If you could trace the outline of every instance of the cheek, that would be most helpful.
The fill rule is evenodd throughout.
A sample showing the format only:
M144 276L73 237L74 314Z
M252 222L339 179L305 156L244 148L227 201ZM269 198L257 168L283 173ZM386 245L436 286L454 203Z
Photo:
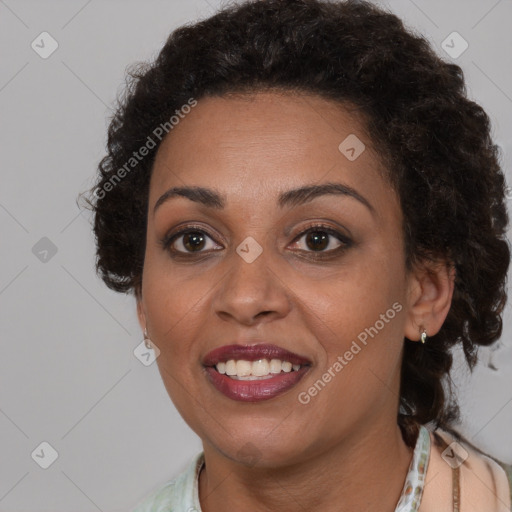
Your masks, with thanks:
M149 318L148 322L153 335L165 339L171 338L182 330L191 331L197 321L193 320L197 317L197 313L203 306L203 302L206 298L208 290L211 286L211 280L191 277L190 273L181 271L177 267L173 268L169 263L163 263L155 258L147 257L145 263L142 290L146 312Z
M159 371L168 394L180 414L187 422L194 423L195 409L192 404L201 402L201 395L196 387L198 379L197 371L200 367L200 356L199 347L194 342L204 327L201 317L198 313L204 306L202 301L205 297L205 281L200 279L184 279L184 274L171 268L169 263L163 263L148 255L145 260L142 290L149 331L153 342L158 346L160 353L156 361Z
M390 390L395 389L397 376L399 376L404 323L404 282L400 277L400 261L386 260L382 255L378 257L359 258L357 263L344 270L330 276L313 287L307 280L301 280L301 288L294 291L306 301L302 317L308 324L306 328L316 336L323 351L318 361L319 368L315 380L307 384L314 387L299 389L307 394L304 399L312 399L320 409L339 411L336 417L356 418L390 398Z
M314 282L310 279L296 277L292 287L296 296L303 304L303 317L314 323L310 332L318 334L328 352L339 351L349 347L352 340L360 339L364 342L365 334L369 329L373 332L377 329L380 338L396 338L401 329L404 306L404 282L400 277L399 263L394 266L383 258L366 258L362 257L354 264Z

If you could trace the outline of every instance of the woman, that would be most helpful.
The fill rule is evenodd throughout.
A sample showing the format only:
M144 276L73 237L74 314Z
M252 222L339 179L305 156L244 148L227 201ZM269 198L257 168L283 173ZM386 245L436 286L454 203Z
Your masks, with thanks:
M462 69L439 59L425 40L407 31L397 17L364 2L333 3L317 0L252 1L225 9L206 20L175 30L153 64L137 70L110 126L108 146L91 202L94 211L99 273L112 290L135 293L139 320L147 345L153 348L166 389L183 418L202 440L203 449L181 475L147 497L136 511L315 510L423 511L502 511L510 509L510 489L502 465L453 433L458 408L447 387L453 346L461 345L471 368L475 364L477 346L489 346L500 338L510 252L505 236L508 219L504 199L505 182L485 111L466 97Z

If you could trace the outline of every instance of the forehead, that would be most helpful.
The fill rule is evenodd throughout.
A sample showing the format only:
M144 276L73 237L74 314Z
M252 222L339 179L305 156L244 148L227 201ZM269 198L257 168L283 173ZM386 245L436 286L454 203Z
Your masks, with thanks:
M340 182L357 189L364 190L367 196L377 196L383 192L383 170L381 161L366 133L362 116L350 105L342 105L311 94L259 92L252 94L202 98L190 112L182 117L162 142L155 160L150 188L150 208L158 200L158 195L173 186L196 185L219 189L242 203L250 199L276 197L282 191L307 184L319 184L323 182Z

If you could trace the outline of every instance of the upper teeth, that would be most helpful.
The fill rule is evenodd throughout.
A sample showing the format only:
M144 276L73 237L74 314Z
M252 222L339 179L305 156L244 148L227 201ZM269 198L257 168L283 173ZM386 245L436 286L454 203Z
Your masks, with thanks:
M302 365L294 364L288 361L282 361L278 359L262 359L254 361L242 360L235 360L231 359L226 362L220 362L216 364L216 368L219 373L231 376L243 377L250 376L263 376L280 373L281 371L288 372L293 370L298 371Z

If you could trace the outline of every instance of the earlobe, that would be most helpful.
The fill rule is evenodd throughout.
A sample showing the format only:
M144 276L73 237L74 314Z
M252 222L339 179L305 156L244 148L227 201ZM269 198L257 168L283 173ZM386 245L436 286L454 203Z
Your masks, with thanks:
M448 314L453 294L455 278L455 267L445 262L430 263L424 264L411 272L409 284L409 296L408 313L403 336L413 341L425 341L425 336L429 337L435 335L441 328Z
M146 327L146 319L142 302L142 298L141 297L137 297L137 301L136 303L138 320L142 330L143 330L143 332Z

